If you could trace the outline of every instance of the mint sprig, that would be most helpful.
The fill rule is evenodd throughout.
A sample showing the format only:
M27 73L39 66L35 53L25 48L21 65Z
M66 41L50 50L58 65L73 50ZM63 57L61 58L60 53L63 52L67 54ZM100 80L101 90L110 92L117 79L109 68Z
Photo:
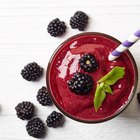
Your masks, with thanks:
M106 97L106 95L105 91L104 91L102 86L100 85L102 84L97 84L97 87L95 92L94 103L95 110L97 113L97 111L100 107L102 104L102 103Z
M101 106L106 97L106 93L114 94L113 93L113 92L110 86L115 84L119 79L123 78L123 77L125 73L124 69L126 68L117 66L113 68L110 72L100 79L97 83L97 85L94 98L94 103L95 111L97 112L98 110Z
M113 94L113 92L110 86L111 85L105 84L104 85L103 90L107 93Z

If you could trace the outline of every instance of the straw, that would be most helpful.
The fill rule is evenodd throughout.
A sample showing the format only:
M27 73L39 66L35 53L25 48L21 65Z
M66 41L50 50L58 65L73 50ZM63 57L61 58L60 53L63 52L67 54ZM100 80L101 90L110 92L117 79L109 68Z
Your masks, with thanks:
M108 57L109 61L112 61L116 59L125 51L140 39L140 29L138 30L133 34L126 40L120 45L112 52L110 53Z

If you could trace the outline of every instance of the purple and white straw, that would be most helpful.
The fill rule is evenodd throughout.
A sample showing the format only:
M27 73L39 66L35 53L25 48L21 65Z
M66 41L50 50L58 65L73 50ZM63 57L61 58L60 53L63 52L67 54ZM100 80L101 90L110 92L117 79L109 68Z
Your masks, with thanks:
M110 53L108 57L109 61L112 61L116 59L125 51L140 39L140 29L138 30L133 34L126 40L120 45L112 52Z

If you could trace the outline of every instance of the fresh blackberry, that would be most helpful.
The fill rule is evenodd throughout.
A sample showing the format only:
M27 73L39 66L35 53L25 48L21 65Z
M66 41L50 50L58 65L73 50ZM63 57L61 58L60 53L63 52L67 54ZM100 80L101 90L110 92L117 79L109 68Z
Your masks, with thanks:
M28 81L35 81L42 76L43 72L43 68L39 66L36 62L33 62L28 64L24 67L25 68L21 70L21 74L24 79Z
M55 111L53 111L47 118L46 122L48 127L55 127L53 128L57 127L62 126L64 121L63 115L62 114Z
M48 33L50 33L50 35L56 37L61 35L65 33L66 29L66 27L65 22L61 21L57 18L53 20L52 20L49 24L47 28Z
M82 69L86 72L93 72L97 70L98 69L98 65L97 61L93 55L89 53L88 54L84 54L80 59L79 61L81 69Z
M38 93L36 97L38 102L42 105L44 106L51 105L52 105L52 101L46 87L43 86L42 88L38 90Z
M34 107L33 103L26 101L22 101L24 102L19 103L15 108L18 119L19 118L23 120L28 120L32 118L34 114Z
M138 92L137 95L137 99L140 105L140 92Z
M85 74L80 72L78 73L74 73L74 74L71 80L68 81L68 86L71 91L79 95L87 95L87 93L89 93L93 88L93 81L92 77L88 74Z
M78 30L83 31L85 28L88 22L88 16L86 15L87 14L81 11L77 11L70 19L70 22L71 28L76 29L80 29Z
M26 128L27 131L29 135L36 138L40 138L44 136L45 134L45 126L41 119L39 118L35 118L31 120L27 123Z

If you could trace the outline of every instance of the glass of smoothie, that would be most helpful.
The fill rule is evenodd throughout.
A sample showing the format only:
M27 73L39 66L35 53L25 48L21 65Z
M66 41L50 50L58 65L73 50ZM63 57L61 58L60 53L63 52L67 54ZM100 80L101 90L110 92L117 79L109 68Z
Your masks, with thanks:
M58 109L68 117L77 121L88 123L94 123L103 122L113 118L120 114L128 105L131 101L136 91L138 76L137 67L133 57L129 51L124 52L119 58L114 61L110 62L108 58L109 53L113 51L113 50L122 43L120 41L108 35L102 33L92 32L85 32L87 33L82 33L71 37L62 43L57 49L52 56L49 62L47 70L46 79L47 86L51 97L54 103ZM98 111L95 111L93 100L94 98L97 82L101 78L108 73L111 69L116 66L123 67L125 68L125 73L124 77L115 83L112 87L113 94L106 94L106 97ZM79 94L75 94L69 87L68 81L70 81L75 73L82 73L90 75L93 80L93 86L88 94L80 94L80 90L76 92ZM92 54L96 60L96 64L98 68L89 73L82 70L80 63L80 58L85 54ZM88 65L88 60L87 63Z

